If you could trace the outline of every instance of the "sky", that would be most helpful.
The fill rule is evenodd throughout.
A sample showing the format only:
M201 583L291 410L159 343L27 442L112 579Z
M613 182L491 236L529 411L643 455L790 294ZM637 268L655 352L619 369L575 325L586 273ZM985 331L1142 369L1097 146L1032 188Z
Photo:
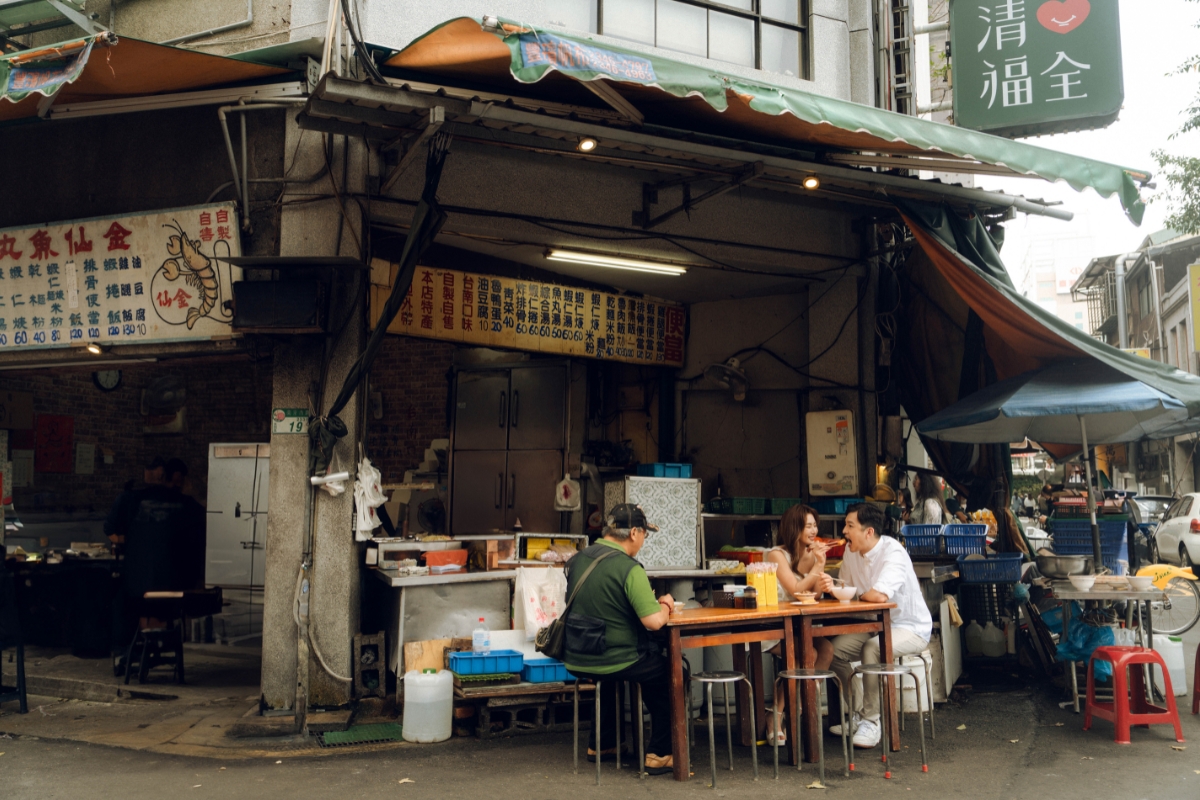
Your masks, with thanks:
M1160 148L1176 154L1200 156L1200 130L1172 140L1167 139L1183 122L1182 112L1200 91L1200 74L1170 75L1179 64L1200 51L1200 3L1183 0L1120 0L1125 102L1118 121L1103 130L1060 134L1024 140L1044 147L1138 169L1157 172L1151 152ZM1063 207L1076 214L1072 223L1021 214L1006 224L1006 240L1001 254L1015 281L1032 237L1043 234L1073 236L1086 232L1091 242L1076 251L1086 258L1135 250L1145 236L1162 228L1168 211L1165 199L1150 203L1140 228L1127 219L1117 197L1103 198L1090 189L1079 194L1064 183L1052 184L1037 180L979 176L977 186L1029 197L1063 201ZM1165 184L1160 180L1158 190L1142 190L1145 198L1164 194Z

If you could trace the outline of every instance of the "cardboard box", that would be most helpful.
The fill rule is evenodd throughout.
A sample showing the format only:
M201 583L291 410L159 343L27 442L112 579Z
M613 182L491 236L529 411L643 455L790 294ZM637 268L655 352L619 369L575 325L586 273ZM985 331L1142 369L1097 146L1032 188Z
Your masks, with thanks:
M23 392L0 392L0 428L11 430L32 430L34 425L34 415L33 394Z

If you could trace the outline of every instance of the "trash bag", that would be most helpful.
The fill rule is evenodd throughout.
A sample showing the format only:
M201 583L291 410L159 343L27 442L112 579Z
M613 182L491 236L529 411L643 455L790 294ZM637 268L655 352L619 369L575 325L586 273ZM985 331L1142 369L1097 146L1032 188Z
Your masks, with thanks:
M1060 640L1057 646L1056 658L1060 661L1074 661L1087 662L1097 647L1112 645L1116 643L1113 628L1106 626L1097 627L1079 622L1077 619L1073 619L1066 641ZM1094 675L1099 680L1107 680L1112 674L1111 664L1105 661L1096 661L1094 665Z

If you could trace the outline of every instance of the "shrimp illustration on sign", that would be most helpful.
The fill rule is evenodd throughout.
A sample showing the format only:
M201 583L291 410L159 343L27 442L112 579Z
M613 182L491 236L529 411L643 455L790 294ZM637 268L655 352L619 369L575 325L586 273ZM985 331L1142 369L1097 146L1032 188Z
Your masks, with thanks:
M202 251L203 243L198 239L191 239L178 223L164 226L177 232L169 236L166 250L171 257L164 261L155 277L152 288L155 310L163 321L173 325L184 324L190 331L201 318L210 317L227 323L231 318L220 305L221 281L213 259ZM226 244L223 240L218 240L216 244Z

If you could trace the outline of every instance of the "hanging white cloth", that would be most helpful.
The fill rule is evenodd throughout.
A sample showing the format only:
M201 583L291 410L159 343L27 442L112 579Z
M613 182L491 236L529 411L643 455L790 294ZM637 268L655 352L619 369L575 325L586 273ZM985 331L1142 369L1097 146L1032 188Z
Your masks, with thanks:
M380 472L374 468L369 459L364 456L360 462L354 489L356 512L356 541L365 541L371 539L371 532L382 524L375 509L387 502L387 498L382 490Z

